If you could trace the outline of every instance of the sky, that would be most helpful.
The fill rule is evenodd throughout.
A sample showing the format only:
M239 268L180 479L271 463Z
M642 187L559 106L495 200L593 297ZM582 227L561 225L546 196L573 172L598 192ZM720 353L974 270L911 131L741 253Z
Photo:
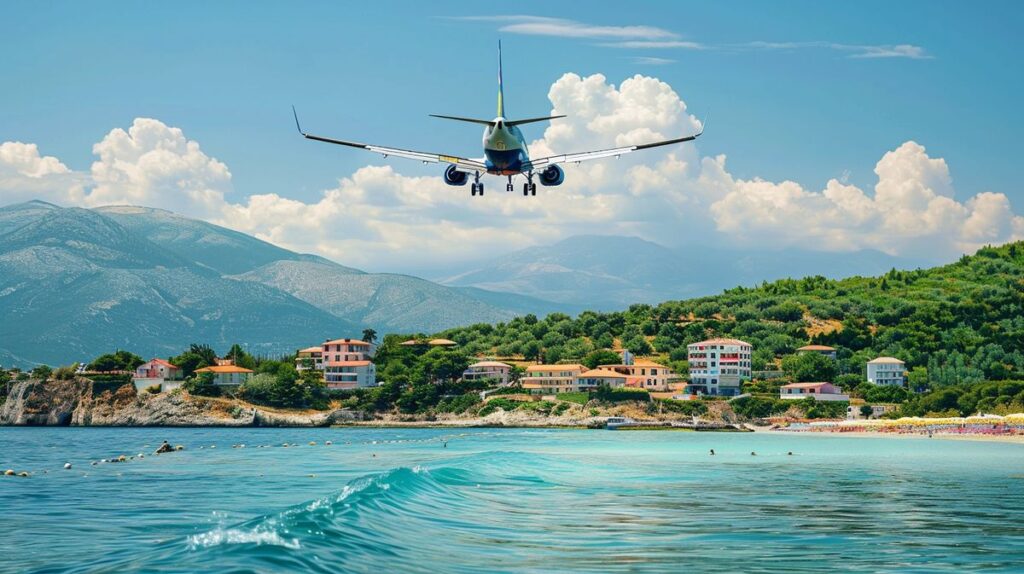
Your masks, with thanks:
M984 244L1024 238L1024 194L1017 171L1024 120L1021 109L1024 6L1014 2L831 2L598 2L519 2L513 4L392 2L211 3L29 2L8 4L0 28L0 75L0 204L39 198L63 205L139 204L170 209L368 270L421 272L582 233L637 235L675 248L720 242L728 246L836 251L875 249L903 257L948 260ZM707 132L695 143L567 168L566 183L530 198L505 193L502 180L490 178L483 199L439 181L443 168L310 141L296 135L289 106L296 105L306 131L364 142L475 157L481 156L479 127L427 117L427 113L490 117L495 109L496 42L503 40L506 112L514 118L565 112L567 119L524 128L533 157L691 134L707 119Z

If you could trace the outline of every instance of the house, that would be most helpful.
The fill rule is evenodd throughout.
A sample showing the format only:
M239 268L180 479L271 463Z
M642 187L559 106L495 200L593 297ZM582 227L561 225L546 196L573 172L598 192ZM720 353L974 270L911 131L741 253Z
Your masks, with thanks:
M314 346L298 350L296 354L296 370L301 371L306 369L308 364L315 370L323 370L323 346Z
M622 364L599 365L599 369L611 370L629 377L629 386L645 389L651 391L670 391L670 383L674 382L679 378L671 369L655 362L643 359L634 359L631 353L623 350L623 360Z
M866 377L869 382L878 385L892 385L901 387L905 386L905 363L898 359L891 357L879 357L868 362L866 366Z
M586 370L584 366L579 364L571 364L549 365L538 364L527 367L525 371L525 376L520 380L524 390L532 394L555 394L565 392L572 392L580 390L579 377Z
M509 383L512 369L511 365L496 361L481 361L470 365L464 372L462 377L464 381L487 380L492 380L503 386Z
M738 339L716 338L688 345L689 383L686 387L686 393L731 396L739 395L742 382L751 379L752 347L749 343Z
M804 383L795 383L784 385L780 387L780 399L800 399L812 397L819 401L849 401L851 397L842 393L841 389L828 382L806 382Z
M195 374L210 373L214 374L214 383L219 386L239 386L250 380L253 374L252 370L233 365L216 365L197 369Z
M810 353L818 353L834 360L837 358L836 351L834 347L823 345L818 345L810 344L796 349L797 354Z
M371 359L373 352L373 345L360 340L347 338L325 341L321 348L322 367L324 374L324 382L328 388L338 390L371 387L376 386L376 368Z
M605 368L598 368L583 372L579 375L578 384L579 390L588 391L594 390L601 385L607 385L613 388L618 388L625 387L630 381L630 377L623 373L613 370Z
M178 387L182 378L183 370L179 367L159 358L154 358L136 368L133 377L133 382L137 390L142 391L157 384L163 392Z

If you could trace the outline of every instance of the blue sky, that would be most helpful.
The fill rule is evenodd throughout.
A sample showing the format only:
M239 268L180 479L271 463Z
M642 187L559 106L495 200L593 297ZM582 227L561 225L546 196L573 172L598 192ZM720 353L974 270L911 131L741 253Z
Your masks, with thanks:
M543 115L552 109L546 93L564 73L603 74L612 85L638 73L670 84L698 119L711 114L710 128L699 143L701 156L727 155L730 175L741 179L793 180L817 192L833 177L870 191L876 182L875 165L885 153L912 139L949 164L958 200L986 190L1003 193L1023 212L1024 194L1015 169L1022 151L1022 29L1024 13L1019 3L889 2L630 2L557 3L520 1L511 5L474 2L299 3L219 2L133 3L60 2L8 4L0 28L0 70L7 81L0 95L0 141L31 142L75 171L87 171L95 158L92 147L114 128L128 128L136 117L154 118L179 129L232 172L228 200L273 193L308 203L365 165L389 165L410 177L441 172L402 161L384 162L360 152L304 141L295 134L288 106L297 105L307 130L374 143L480 156L477 128L427 117L428 112L489 117L495 109L495 41L505 42L506 109L515 117ZM653 37L612 37L593 33L542 35L499 29L532 20L459 18L527 15L568 20L572 26L645 26L659 29ZM701 47L623 48L604 45L625 41L664 41ZM912 57L874 57L895 46L909 46ZM541 138L543 126L526 131L529 138Z

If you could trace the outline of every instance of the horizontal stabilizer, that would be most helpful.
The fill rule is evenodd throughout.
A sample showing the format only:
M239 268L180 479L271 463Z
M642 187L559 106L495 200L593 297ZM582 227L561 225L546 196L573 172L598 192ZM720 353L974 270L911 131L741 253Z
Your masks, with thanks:
M555 115L555 116L532 118L520 120L505 121L506 125L513 126L550 120L567 117L564 115Z
M494 122L487 120L471 118L442 115L428 114L432 117L447 119L466 122L473 123L490 126L494 124Z

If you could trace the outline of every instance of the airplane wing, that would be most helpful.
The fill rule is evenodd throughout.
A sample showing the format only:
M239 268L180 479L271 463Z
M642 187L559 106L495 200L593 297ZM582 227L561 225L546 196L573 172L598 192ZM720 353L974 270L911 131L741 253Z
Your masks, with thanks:
M385 157L392 156L401 157L421 161L425 163L445 163L454 165L457 171L472 173L479 171L486 172L487 168L483 161L456 156L381 146L319 136L307 133L302 130L294 106L293 113L299 133L307 139L362 149L381 154Z
M524 166L524 170L536 170L553 164L570 163L578 163L585 161L610 157L616 157L636 151L696 140L703 132L705 124L702 124L700 132L690 136L644 144L577 153L552 156L532 160Z

